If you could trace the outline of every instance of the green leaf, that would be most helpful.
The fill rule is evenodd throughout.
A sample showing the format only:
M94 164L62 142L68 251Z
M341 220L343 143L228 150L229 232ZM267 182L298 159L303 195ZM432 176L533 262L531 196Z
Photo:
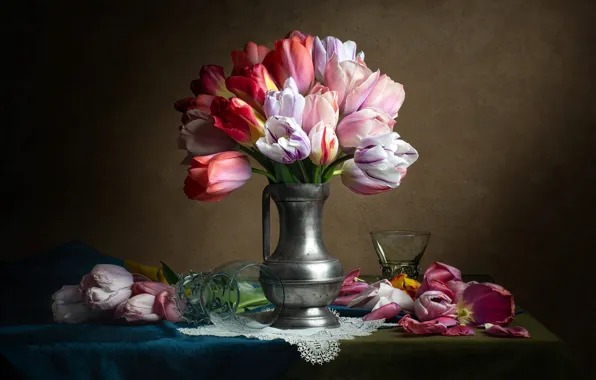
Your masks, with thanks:
M163 262L160 261L161 265L162 263L163 274L167 282L171 285L176 284L179 280L179 276L168 266Z

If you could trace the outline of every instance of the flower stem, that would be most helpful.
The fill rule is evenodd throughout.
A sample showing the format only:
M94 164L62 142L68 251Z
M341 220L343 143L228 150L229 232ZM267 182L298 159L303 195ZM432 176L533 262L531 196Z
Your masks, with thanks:
M245 153L255 159L266 171L270 173L274 173L275 171L273 166L263 154L257 151L241 145L237 145L237 149Z
M322 175L322 182L326 182L330 179L334 172L335 167L344 162L349 160L353 158L354 156L353 154L349 154L344 156L337 159L326 168Z
M316 166L313 181L315 183L321 183L321 172L322 166Z
M297 161L305 183L309 183L310 182L308 174L307 174L303 163L301 162L303 161Z
M265 176L275 183L276 182L276 178L270 173L264 170L259 169L255 168L251 168L253 173L260 174Z

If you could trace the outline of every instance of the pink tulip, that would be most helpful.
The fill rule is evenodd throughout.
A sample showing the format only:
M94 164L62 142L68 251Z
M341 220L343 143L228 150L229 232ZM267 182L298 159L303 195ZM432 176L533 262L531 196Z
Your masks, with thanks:
M162 291L156 295L155 301L153 307L154 313L166 320L174 323L182 321L182 315L178 309L175 302L174 297L174 288L169 288Z
M305 98L305 102L304 111L302 117L302 127L308 134L313 127L321 121L335 130L339 119L339 109L337 95L337 91L332 91L318 83L317 82L309 94Z
M382 111L377 109L366 108L353 113L341 120L335 130L339 140L341 150L347 154L351 154L355 152L356 148L360 146L362 139L368 137L385 135L391 132L394 125L395 121Z
M94 287L87 290L87 303L94 309L106 310L110 310L114 309L119 305L129 299L132 293L130 288L125 288L114 291L108 291L98 287Z
M505 289L499 285L488 283L471 283L465 289L457 305L458 311L458 318L461 323L475 325L482 325L488 323L502 326L508 324L513 320L515 313L515 306L513 296Z
M296 81L299 92L303 95L307 94L314 82L314 71L311 53L307 46L303 45L298 37L295 36L290 39L285 39L276 41L274 50L268 53L263 62L278 85L280 88L290 76ZM312 42L310 46L312 50Z
M310 131L309 136L311 147L310 158L315 165L322 166L331 164L337 156L339 152L339 145L337 137L332 127L328 125L325 125L323 121L321 121Z
M139 294L129 299L120 305L116 311L116 316L124 318L129 322L155 322L161 320L162 317L154 313L153 308L156 298L156 296L149 294Z
M210 202L215 202L223 199L228 196L231 192L244 185L252 175L250 163L248 159L242 152L230 151L206 156L194 157L191 162L191 167L189 170L189 174L185 181L184 188L185 194L191 199Z
M257 46L257 44L253 42L248 42L244 47L243 51L236 50L231 52L231 56L233 63L233 68L232 75L241 75L243 71L246 67L251 67L257 64L262 63L269 50L266 46Z
M446 283L434 279L430 280L426 278L421 284L416 293L416 297L417 297L426 292L432 290L439 291L444 293L453 300L456 301L460 299L463 292L468 284L467 284L460 280L451 280Z
M424 293L417 298L414 305L414 310L417 317L422 321L432 320L443 316L455 318L457 315L457 308L450 297L439 291L435 291L431 290Z
M335 54L337 56L340 63L344 61L356 61L356 43L352 41L343 42L335 37L327 36L321 40L318 36L314 39L313 54L313 58L315 69L315 77L319 82L323 82L324 80L325 69L328 63Z
M381 297L370 313L366 314L363 318L364 321L369 321L383 319L387 320L393 318L398 315L401 311L401 307L397 303L392 301L385 297Z
M374 195L392 190L393 188L384 182L371 179L360 169L356 165L353 159L347 161L343 164L341 176L342 182L344 185L357 194L366 195Z
M213 117L197 109L186 112L183 116L183 124L180 131L180 143L188 152L194 156L202 156L233 150L237 143L222 130L215 127Z
M341 286L339 295L342 296L361 293L364 290L370 286L366 283L361 281L356 281L356 279L360 274L360 269L354 269L345 275Z
M452 266L439 262L433 262L427 269L424 274L424 279L428 278L429 280L434 279L444 282L444 283L451 280L462 280L462 276L460 270Z
M362 103L361 108L376 108L381 110L388 114L393 119L398 116L398 112L402 105L405 99L405 92L402 84L392 81L387 75L383 74L379 78L363 103Z
M264 118L254 108L244 101L238 98L233 98L229 100L222 97L216 97L211 106L211 115L213 115L215 127L220 129L237 142L245 146L252 146L258 139L264 135Z
M325 77L325 85L330 89L338 92L338 97L340 113L345 116L351 114L359 109L368 96L380 75L379 71L373 72L364 65L358 62L351 60L340 62L338 56L335 54L326 66L324 77Z
M220 96L228 98L234 95L228 91L226 87L225 78L223 67L216 65L205 65L200 69L199 79L193 80L191 83L191 90L196 97L200 94L205 94L215 96Z
M484 327L485 327L487 334L490 335L500 337L513 337L530 338L531 336L529 332L524 328L520 326L504 327L499 325L487 323Z
M118 265L106 264L98 264L93 268L91 272L83 277L80 285L85 298L85 302L95 310L110 310L115 308L121 303L127 300L131 294L130 288L133 283L133 276L124 268Z
M418 152L408 143L400 139L397 133L393 132L379 136L371 136L363 138L354 155L354 162L364 173L370 179L394 188L399 186L405 170L418 159Z
M132 286L132 292L133 296L140 294L149 294L156 295L161 292L169 289L170 287L164 283L152 281L143 281L141 282L135 282Z

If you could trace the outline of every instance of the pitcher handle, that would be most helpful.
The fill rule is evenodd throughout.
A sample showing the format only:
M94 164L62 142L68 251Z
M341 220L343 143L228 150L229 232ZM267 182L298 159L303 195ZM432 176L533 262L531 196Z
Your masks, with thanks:
M270 191L269 185L264 188L262 195L262 240L263 258L265 262L270 254Z

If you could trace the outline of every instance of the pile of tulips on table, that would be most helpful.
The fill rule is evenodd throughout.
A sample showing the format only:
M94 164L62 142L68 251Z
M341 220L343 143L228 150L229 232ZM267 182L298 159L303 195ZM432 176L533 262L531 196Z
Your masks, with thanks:
M370 313L364 316L363 320L391 319L402 313L406 313L398 323L406 332L421 335L438 334L448 336L463 336L475 334L475 328L482 328L490 335L506 337L520 337L529 338L530 334L525 328L517 326L507 326L513 321L515 314L515 305L513 295L501 286L492 283L464 282L460 271L455 267L438 262L433 262L426 271L422 283L401 274L390 280L382 280L370 285L358 279L359 270L352 271L345 276L340 295L333 303L334 305L358 308L371 309Z

